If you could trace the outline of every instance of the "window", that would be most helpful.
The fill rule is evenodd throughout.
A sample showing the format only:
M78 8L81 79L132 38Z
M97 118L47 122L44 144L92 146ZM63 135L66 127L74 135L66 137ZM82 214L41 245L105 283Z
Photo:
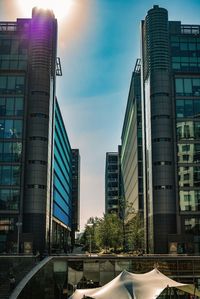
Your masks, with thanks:
M168 190L172 189L172 185L157 185L159 186L154 186L154 189L157 190L167 190L168 188Z
M48 163L46 161L40 160L29 160L29 164L34 164L41 165L45 165Z
M23 114L23 98L21 97L16 97L15 100L15 115L18 116L22 116Z
M161 166L166 165L171 165L172 164L171 161L157 161L153 163L155 164L153 165L163 165Z
M20 181L20 166L0 165L0 185L18 185L19 187Z
M200 96L200 78L176 78L175 81L176 94L182 96Z
M24 92L24 77L22 76L0 76L0 94L23 94Z
M6 113L6 103L5 98L0 97L0 116L4 116Z
M200 137L200 122L195 122L194 125L194 133L195 139L199 139Z
M193 100L194 102L194 117L197 117L195 118L200 117L200 100L198 99L199 100L195 99Z
M0 138L10 139L11 138L22 138L22 120L14 120L10 119L12 120L0 120Z
M23 115L23 98L19 97L0 97L0 115L5 116L9 116L13 115L19 116Z
M30 189L46 189L46 186L45 185L35 184L30 184L26 186Z
M0 210L18 210L20 197L20 190L12 189L0 189Z
M45 142L49 140L45 137L39 136L32 136L31 135L30 140L34 140L45 141Z
M20 142L0 142L0 162L20 162L21 159L22 145Z
M46 118L47 120L48 116L49 115L42 113L31 113L30 116L33 117Z
M175 80L176 88L176 93L179 94L183 94L183 89L184 91L183 86L183 80L181 79L177 79Z
M165 137L162 137L158 138L154 138L153 141L156 142L170 142L171 140L171 138Z
M184 81L184 93L187 94L192 94L192 80L190 79L183 79Z

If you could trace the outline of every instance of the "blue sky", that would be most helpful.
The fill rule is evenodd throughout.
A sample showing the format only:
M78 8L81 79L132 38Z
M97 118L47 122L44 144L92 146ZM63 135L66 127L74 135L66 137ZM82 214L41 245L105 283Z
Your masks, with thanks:
M82 228L90 216L97 216L101 217L104 211L104 182L105 156L107 151L116 151L120 140L124 114L128 94L131 75L136 60L140 55L140 20L144 18L148 10L155 4L168 9L169 15L169 20L179 20L186 24L200 24L200 0L162 0L158 1L144 0L71 0L73 4L73 9L65 20L59 23L58 55L61 59L63 75L57 79L57 95L72 147L80 149L81 159L81 224ZM22 12L19 2L23 3L35 0L0 0L0 20L14 20L18 17L31 17L31 11Z

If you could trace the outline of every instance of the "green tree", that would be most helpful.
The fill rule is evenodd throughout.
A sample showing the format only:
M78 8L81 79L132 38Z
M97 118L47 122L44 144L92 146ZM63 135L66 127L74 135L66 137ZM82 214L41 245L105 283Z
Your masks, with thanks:
M114 213L110 214L104 215L104 216L98 223L95 230L95 238L97 246L102 249L105 249L106 253L109 249L113 248L116 253L116 250L122 247L123 239L123 231L122 222L118 216Z
M139 213L135 213L134 217L126 223L126 236L128 248L132 249L130 250L139 251L144 250L144 229L143 218L141 214L141 213L137 212Z

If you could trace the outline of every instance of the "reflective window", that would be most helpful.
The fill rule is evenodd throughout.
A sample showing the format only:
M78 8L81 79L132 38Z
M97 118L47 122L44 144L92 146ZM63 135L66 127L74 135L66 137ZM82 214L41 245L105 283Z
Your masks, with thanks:
M23 115L23 98L21 97L0 97L0 115L4 116L9 115L9 116L12 115L20 116Z
M19 186L20 184L20 166L2 165L0 165L0 185L15 185Z
M3 232L10 231L14 231L14 220L16 220L12 217L2 216L0 216L0 231L5 231Z
M22 76L0 76L0 94L23 94L24 92L24 77Z
M200 219L198 218L186 218L184 222L185 228L185 232L188 233L195 235L199 235L200 231Z
M0 210L17 210L20 198L20 190L10 189L0 189Z
M200 78L176 78L175 80L176 94L182 96L200 96Z
M0 116L5 115L6 115L6 103L5 98L1 98L0 96Z
M22 143L18 142L0 142L0 161L3 162L19 162L21 159L22 147Z
M4 139L11 138L22 138L22 127L23 123L22 120L17 120L7 119L5 120L0 120L0 138L6 138Z

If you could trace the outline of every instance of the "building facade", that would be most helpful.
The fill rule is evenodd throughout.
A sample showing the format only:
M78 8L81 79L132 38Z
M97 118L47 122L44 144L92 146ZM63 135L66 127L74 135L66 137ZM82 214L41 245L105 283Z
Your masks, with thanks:
M55 102L55 111L54 134L54 146L53 175L53 206L52 217L53 215L52 224L52 251L59 252L61 251L64 252L68 251L71 245L71 238L70 234L72 227L72 151L66 130L64 124L61 112L57 100Z
M72 235L71 233L72 239L72 246L74 246L75 242L75 232L80 230L80 156L79 149L72 149L72 216L73 214L72 221Z
M122 144L121 157L121 171L123 191L123 195L125 218L130 220L136 212L143 214L143 176L142 153L142 127L141 104L141 70L140 59L138 59L135 66L134 73L133 71L130 87L126 109L123 126L121 140Z
M120 188L121 190L120 183L120 165L119 152L107 152L106 155L105 177L105 212L106 214L114 212L115 213L119 215L120 215Z
M52 241L53 221L59 226L68 230L71 224L71 203L70 194L71 190L67 190L72 174L66 170L70 163L71 156L70 147L65 132L63 134L63 122L59 119L60 115L57 102L55 102L55 93L57 66L56 52L57 48L57 22L52 11L34 8L31 19L19 19L15 22L0 22L0 29L0 252L32 252L50 250ZM65 153L69 153L63 166L59 159L65 159ZM59 183L58 178L62 181L62 187L58 188ZM66 192L66 200L61 199ZM58 172L62 171L63 177ZM57 226L56 231L60 230Z
M200 123L199 119L200 107L200 25L183 25L178 21L168 21L168 14L167 10L156 5L149 10L145 19L141 24L142 42L141 56L142 104L143 127L144 187L144 205L147 252L162 253L172 252L181 253L191 253L200 254L200 210L199 206L200 198L200 162L199 158L200 142Z

